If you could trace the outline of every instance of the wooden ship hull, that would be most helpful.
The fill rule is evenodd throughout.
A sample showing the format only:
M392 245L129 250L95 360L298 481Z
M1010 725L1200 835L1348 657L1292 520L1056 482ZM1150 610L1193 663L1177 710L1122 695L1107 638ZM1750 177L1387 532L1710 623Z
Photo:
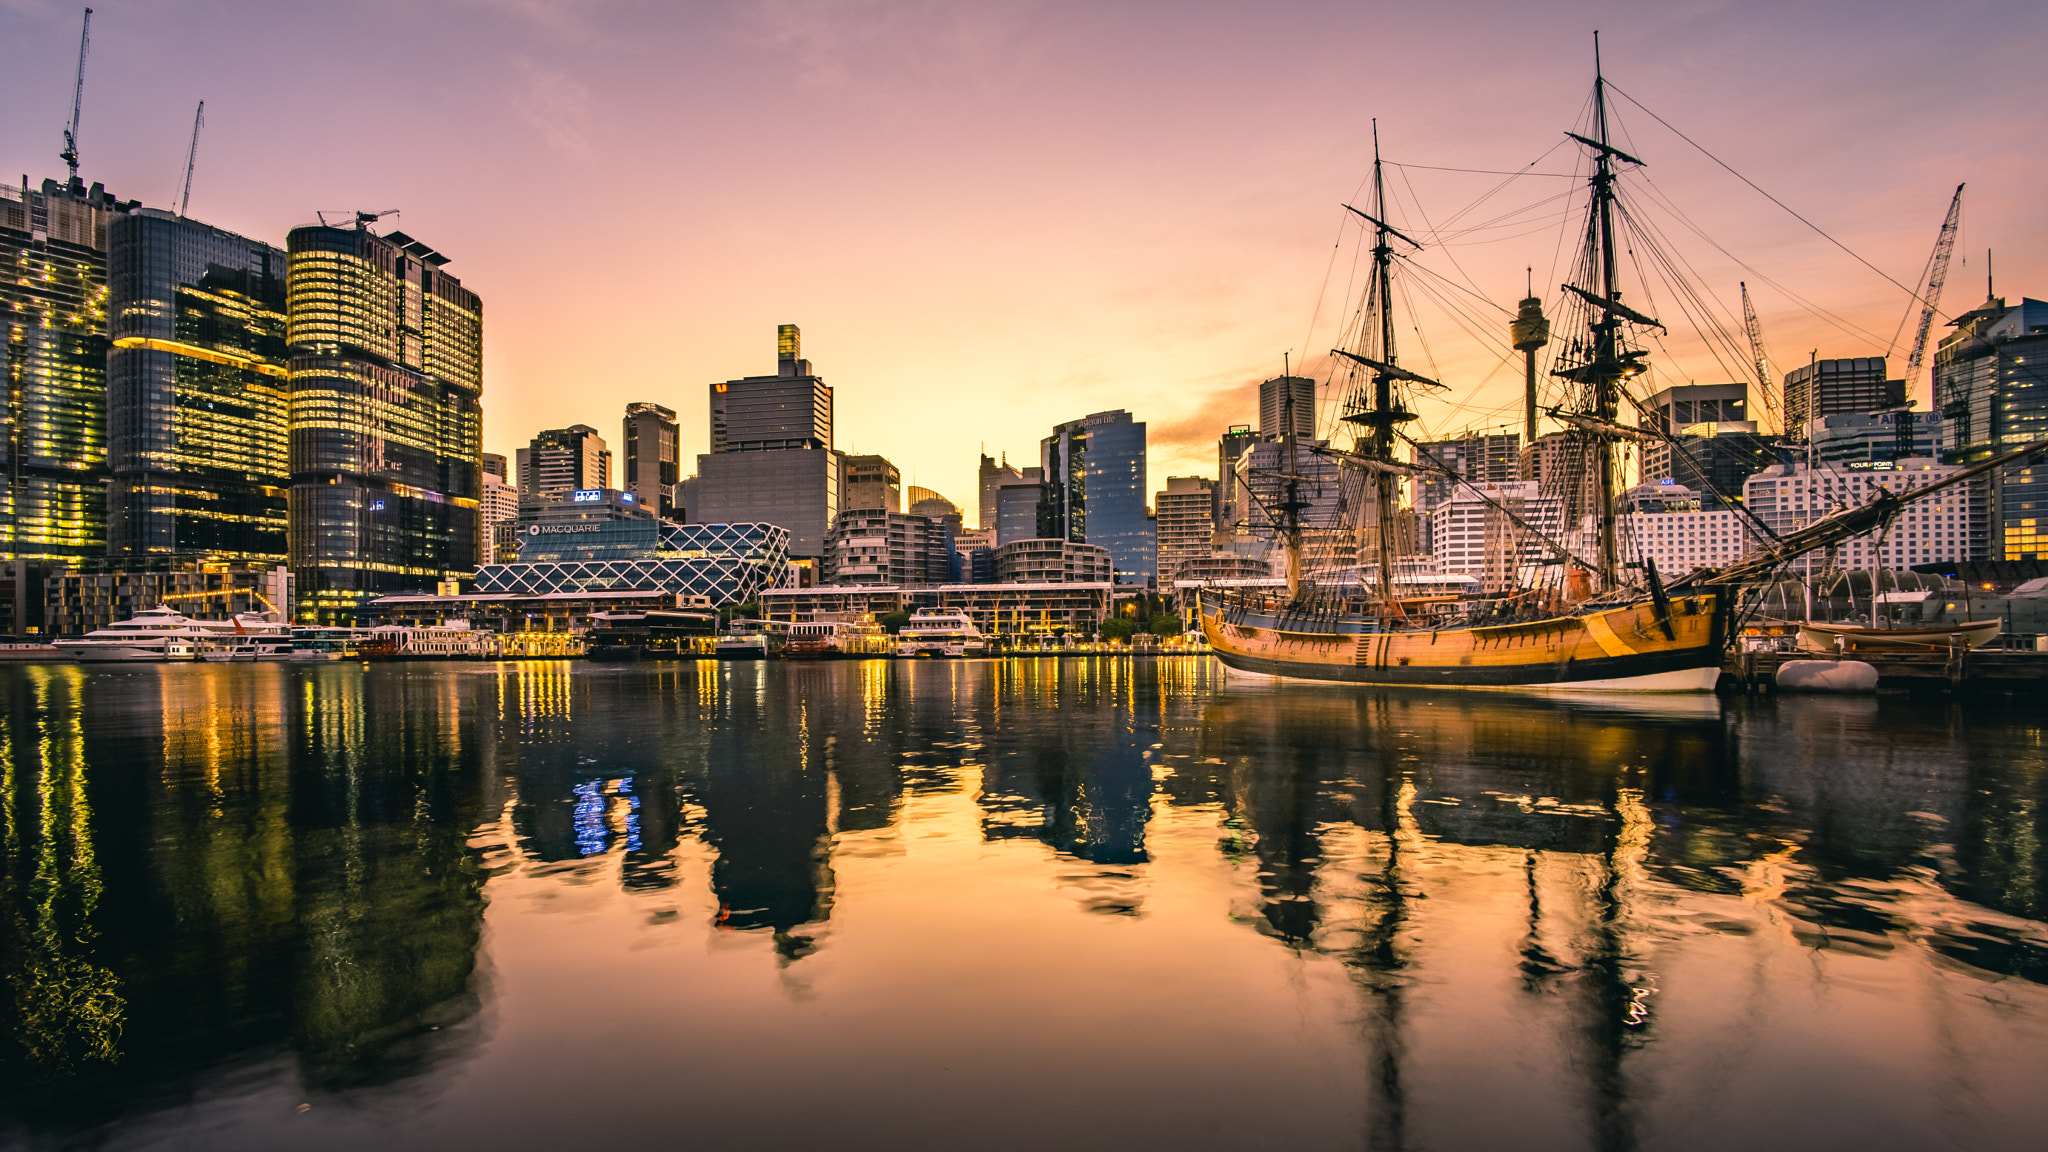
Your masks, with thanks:
M1667 636L1656 601L1508 624L1411 631L1379 631L1376 619L1360 616L1302 621L1279 610L1236 605L1205 594L1199 605L1201 629L1214 654L1233 671L1257 676L1341 683L1497 690L1621 692L1712 692L1720 674L1727 621L1726 598L1717 591L1670 599Z

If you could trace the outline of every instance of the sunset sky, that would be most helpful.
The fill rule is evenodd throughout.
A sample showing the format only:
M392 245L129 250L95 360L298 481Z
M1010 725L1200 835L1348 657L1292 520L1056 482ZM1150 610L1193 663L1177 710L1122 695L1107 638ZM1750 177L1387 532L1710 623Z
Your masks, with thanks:
M154 206L170 206L181 179L195 101L208 102L190 214L274 244L318 210L402 209L396 226L442 251L485 304L487 450L509 453L540 428L589 422L617 444L624 404L656 400L680 411L688 474L706 443L706 385L773 369L777 323L801 324L807 355L837 394L838 448L890 456L905 476L973 508L976 448L1030 462L1053 423L1120 406L1150 424L1152 488L1171 474L1214 474L1214 438L1228 423L1255 421L1255 381L1333 344L1359 236L1339 204L1362 195L1374 116L1398 181L1395 216L1420 239L1502 180L1453 168L1571 173L1579 159L1560 134L1582 118L1598 27L1611 82L1897 281L1916 282L1956 183L1968 181L1959 254L1941 310L1952 314L1982 301L1987 247L2004 296L2048 295L2048 7L2037 3L1342 4L774 2L752 4L513 0L296 4L96 2L80 139L83 177ZM1725 312L1735 314L1739 279L1755 294L1772 359L1785 367L1819 356L1906 355L1908 296L1623 100L1617 118L1664 208L1652 215ZM7 182L61 175L80 5L0 0L0 167ZM1508 185L1461 223L1528 211L1416 259L1510 310L1532 265L1549 300L1569 180L1531 176ZM1508 313L1495 310L1484 342L1421 299L1403 353L1459 390L1424 413L1432 435L1510 419L1520 384L1497 347ZM1675 322L1662 383L1730 378Z

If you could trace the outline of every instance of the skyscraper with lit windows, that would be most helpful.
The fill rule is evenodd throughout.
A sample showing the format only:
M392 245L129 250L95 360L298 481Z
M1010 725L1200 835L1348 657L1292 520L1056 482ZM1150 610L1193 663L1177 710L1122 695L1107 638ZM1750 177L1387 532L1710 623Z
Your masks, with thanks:
M0 441L0 558L74 560L99 559L106 546L106 490L107 234L109 222L133 206L73 177L68 184L46 179L38 190L0 186L0 320L7 391Z
M287 559L288 415L285 296L286 255L278 248L162 210L143 209L113 218L107 228L112 349L107 356L107 416L110 470L108 552L110 558L236 559L282 563Z
M387 592L418 589L473 572L478 563L482 357L480 300L443 269L449 259L399 231L381 237L369 230L370 217L360 215L353 229L323 225L295 228L288 236L287 318L290 359L290 562L298 581L301 619L325 621L344 619L364 600Z

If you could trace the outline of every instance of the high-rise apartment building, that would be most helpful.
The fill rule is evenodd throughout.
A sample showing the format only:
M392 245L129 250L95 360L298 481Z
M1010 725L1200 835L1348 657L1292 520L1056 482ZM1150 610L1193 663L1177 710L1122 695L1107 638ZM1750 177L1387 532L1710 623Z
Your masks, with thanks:
M1660 432L1676 433L1694 425L1739 423L1751 420L1747 403L1747 384L1737 382L1717 385L1685 385L1669 387L1652 395L1643 406L1645 413L1644 424ZM1882 375L1881 365L1877 374Z
M106 545L106 360L110 348L105 275L108 222L131 208L94 184L88 188L74 177L68 185L45 179L39 191L0 186L0 321L4 321L8 399L0 454L0 558L84 559L101 557Z
M1473 432L1458 438L1418 444L1411 451L1417 463L1441 465L1471 484L1505 484L1519 480L1522 440L1519 434L1492 434ZM1427 512L1449 498L1460 485L1449 477L1431 476L1414 483L1413 504L1418 510Z
M687 514L692 523L762 522L782 526L791 533L790 555L797 560L823 560L830 526L840 507L841 456L833 447L833 393L801 355L800 334L795 325L781 325L778 331L778 372L774 375L735 379L710 385L711 453L699 456Z
M1239 461L1238 501L1243 510L1238 525L1274 531L1283 520L1281 506L1289 500L1288 476L1298 477L1291 495L1303 505L1296 511L1301 527L1318 531L1337 530L1343 526L1342 468L1337 459L1311 450L1328 446L1327 440L1297 440L1291 467L1285 443L1263 439L1249 446ZM1353 491L1354 510L1361 511L1359 493Z
M1215 527L1214 515L1216 482L1204 477L1168 477L1165 489L1158 492L1154 498L1157 539L1157 572L1162 583L1176 577L1183 563L1206 557L1210 554Z
M1038 514L1043 492L1043 469L1038 467L1009 470L1016 474L1000 479L995 492L997 546L1038 536Z
M901 513L900 471L890 462L879 455L842 455L841 460L840 503L842 511L861 510L868 511L879 510L891 513Z
M351 617L357 604L382 593L423 588L473 572L480 558L481 300L443 269L449 259L399 231L378 237L361 216L353 229L323 225L295 228L288 236L287 310L290 371L290 563L297 580L301 619L323 622Z
M778 326L778 372L772 376L748 377L712 385L710 396L711 453L799 449L831 449L833 440L833 391L812 372L810 362L801 357L800 334L797 325Z
M1233 528L1249 523L1251 500L1247 494L1241 468L1245 456L1253 446L1261 442L1261 437L1248 425L1231 425L1219 440L1218 453L1218 479L1215 495L1215 521L1219 530Z
M1831 414L1872 412L1905 406L1906 381L1887 379L1887 360L1881 357L1817 360L1787 373L1782 381L1786 433L1795 439L1803 438L1808 422Z
M2048 435L2048 302L2024 298L2018 306L2008 307L2004 298L1994 297L1956 319L1954 332L1939 342L1934 369L1934 403L1941 416L1942 459L1957 464L1973 464ZM2048 466L2007 466L1977 484L1976 557L1994 560L2037 560L2048 558Z
M1560 523L1568 529L1576 530L1597 506L1599 488L1593 443L1586 434L1575 431L1547 433L1539 437L1533 455L1534 482L1539 483L1541 497L1558 503Z
M1941 413L1898 410L1873 413L1845 413L1823 417L1808 424L1809 459L1814 462L1860 467L1874 463L1913 458L1936 458L1942 450L1942 422Z
M1146 424L1134 421L1126 410L1097 413L1059 426L1040 445L1044 480L1037 537L1100 545L1109 551L1119 583L1148 583L1157 569L1154 530L1146 505Z
M505 481L501 474L485 470L480 477L480 564L509 563L518 551L517 536L520 518L520 500L517 488ZM502 468L503 456L497 458Z
M1668 481L1688 489L1698 500L1702 510L1712 512L1733 509L1741 504L1745 482L1753 475L1776 463L1783 437L1760 434L1752 421L1693 424L1677 434L1674 441L1653 440L1642 443L1640 459L1640 484L1655 485Z
M1023 479L1020 470L1008 464L1006 455L1000 460L981 454L979 458L977 527L991 529L998 527L999 507L998 490L1003 484Z
M623 424L625 459L622 487L633 494L642 505L664 518L672 518L677 504L676 486L681 482L678 423L676 413L664 406L647 402L637 402L627 406Z
M1279 440L1291 423L1296 437L1305 441L1316 437L1316 386L1313 378L1285 375L1261 382L1259 389L1259 434L1267 439Z
M108 303L112 347L106 359L108 456L111 474L107 550L110 558L169 557L284 561L288 558L289 418L285 251L160 209L141 209L108 221Z
M564 500L572 492L602 490L612 487L611 474L612 455L607 444L595 428L581 424L562 429L545 430L534 436L527 447L516 451L519 490L522 496Z

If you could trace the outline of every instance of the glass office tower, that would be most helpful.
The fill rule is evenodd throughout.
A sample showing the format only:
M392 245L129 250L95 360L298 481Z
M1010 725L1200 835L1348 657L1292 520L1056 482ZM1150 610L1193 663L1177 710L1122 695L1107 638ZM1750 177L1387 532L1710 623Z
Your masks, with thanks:
M254 560L281 563L287 559L288 417L289 375L286 356L285 253L278 248L160 210L143 209L113 218L107 229L109 306L112 348L107 358L107 417L110 470L108 554L117 558L157 556Z
M2023 297L2018 306L2008 306L2006 298L1991 296L1980 306L1955 318L1953 332L1939 341L1934 372L1934 401L1940 415L1942 458L1948 463L1973 464L2048 436L2048 302ZM1978 513L1972 524L1971 556L1994 560L2039 562L2048 556L2048 466L2021 462L2000 469L1976 483Z
M1102 546L1109 551L1119 583L1146 583L1153 578L1156 566L1155 528L1146 508L1146 424L1134 421L1127 411L1113 410L1060 425L1041 444L1043 485L1039 511L1039 536Z
M473 572L479 560L481 309L479 298L442 270L447 258L400 232L378 237L361 220L354 228L312 226L295 229L288 236L287 312L290 359L290 562L298 581L301 619L326 622L348 618L362 601L387 592L421 589Z
M5 369L8 391L0 453L0 558L75 560L101 557L106 545L106 366L108 347L106 252L108 222L130 209L94 183L89 188L75 178L67 185L46 179L38 190L0 186L0 320L5 323Z

